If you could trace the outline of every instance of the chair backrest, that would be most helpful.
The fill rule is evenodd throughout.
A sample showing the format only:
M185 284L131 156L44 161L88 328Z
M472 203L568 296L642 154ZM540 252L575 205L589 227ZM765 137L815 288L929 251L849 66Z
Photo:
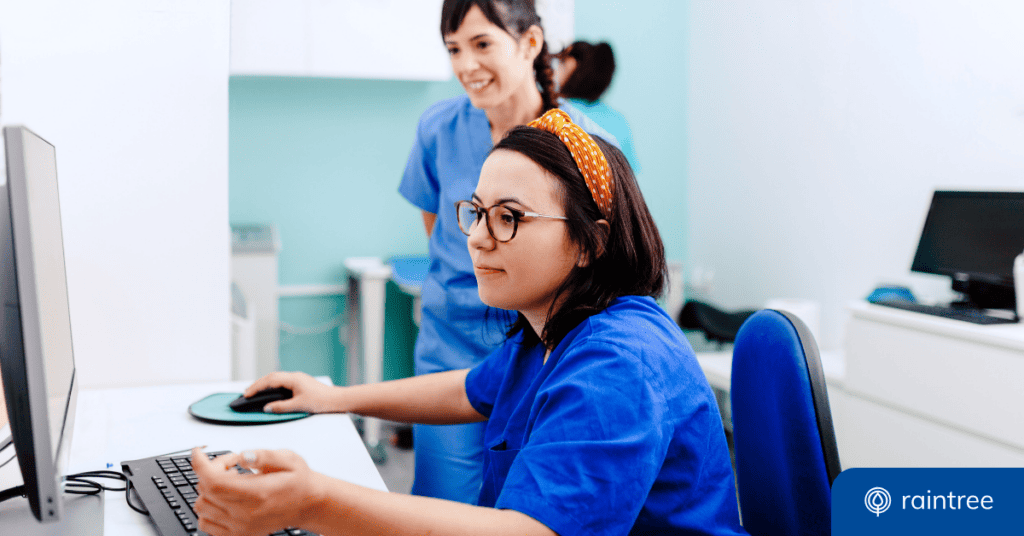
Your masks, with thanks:
M740 329L735 340L731 378L731 398L738 492L743 526L753 536L769 535L776 536L830 534L831 484L841 471L824 376L816 343L807 326L792 313L763 309L751 316Z

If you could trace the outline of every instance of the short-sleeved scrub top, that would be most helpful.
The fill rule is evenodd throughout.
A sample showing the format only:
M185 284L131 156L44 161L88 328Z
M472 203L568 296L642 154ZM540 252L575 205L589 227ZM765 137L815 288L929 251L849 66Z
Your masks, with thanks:
M735 486L723 427L714 396L682 331L650 297L625 296L616 300L605 310L585 320L564 337L545 362L543 345L524 346L522 332L509 340L467 375L466 391L473 408L488 418L485 434L484 480L478 504L523 512L563 536L608 534L723 535L741 534Z
M411 203L423 210L438 215L429 242L429 269L421 290L421 324L414 352L416 375L471 367L481 361L505 340L505 331L515 317L503 311L488 308L480 301L465 236L458 228L454 206L457 201L470 199L476 187L483 164L492 147L489 123L484 111L472 106L467 95L462 95L433 104L421 117L399 191ZM463 425L445 426L415 425L414 432L416 473L412 493L469 503L475 502L479 493L483 452L483 422ZM592 122L571 105L562 100L560 107L581 127L617 145L615 138Z

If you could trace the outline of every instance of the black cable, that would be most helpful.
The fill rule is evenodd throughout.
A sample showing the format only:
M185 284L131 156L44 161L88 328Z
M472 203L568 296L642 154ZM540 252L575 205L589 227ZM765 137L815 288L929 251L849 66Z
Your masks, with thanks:
M20 485L6 490L0 491L0 503L10 499L18 497L24 497L26 494L26 490L24 485Z
M138 513L149 516L149 512L143 507L137 507L131 500L131 489L134 487L130 479L125 474L113 471L101 470L99 471L90 471L66 476L64 479L66 483L64 492L72 494L95 495L105 491L125 491L125 499L128 506ZM117 480L124 483L123 487L106 486L92 479L97 479L95 478Z
M150 514L145 507L139 508L132 504L131 499L130 492L134 487L134 486L130 478L128 478L126 487L125 492L125 496L127 504L135 511L144 515L149 516Z
M16 453L13 455L8 459L2 463L0 463L0 468L4 467L12 461L17 457Z

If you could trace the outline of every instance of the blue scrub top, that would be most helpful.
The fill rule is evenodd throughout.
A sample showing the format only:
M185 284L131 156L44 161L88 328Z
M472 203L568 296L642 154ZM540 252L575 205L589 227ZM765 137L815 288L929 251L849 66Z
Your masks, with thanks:
M421 117L416 136L399 189L400 194L420 209L438 215L429 243L430 266L421 291L422 314L419 334L415 348L415 373L420 374L472 367L504 341L504 334L514 317L503 311L488 308L480 301L467 245L467 238L458 228L454 205L457 201L470 199L475 190L484 161L492 147L489 122L483 110L474 108L465 94L433 104ZM573 120L587 131L601 136L617 146L617 140L563 100L559 105Z
M615 300L606 310L583 321L564 338L543 363L544 346L523 347L520 332L468 373L465 390L473 407L488 419L485 435L484 480L479 505L524 512L563 536L582 534L746 534L740 526L736 494L727 444L715 398L682 331L650 297L627 296Z

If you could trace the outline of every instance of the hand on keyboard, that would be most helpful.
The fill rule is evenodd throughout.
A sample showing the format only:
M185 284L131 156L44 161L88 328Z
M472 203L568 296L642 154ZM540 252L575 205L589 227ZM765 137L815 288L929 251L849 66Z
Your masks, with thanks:
M250 451L240 454L228 454L211 459L196 448L192 457L192 465L198 478L197 490L199 496L194 508L199 520L199 529L213 536L269 534L284 527L300 527L307 524L318 495L314 488L318 480L301 457L291 451ZM235 469L236 465L260 474L241 474ZM299 509L296 505L306 506Z

